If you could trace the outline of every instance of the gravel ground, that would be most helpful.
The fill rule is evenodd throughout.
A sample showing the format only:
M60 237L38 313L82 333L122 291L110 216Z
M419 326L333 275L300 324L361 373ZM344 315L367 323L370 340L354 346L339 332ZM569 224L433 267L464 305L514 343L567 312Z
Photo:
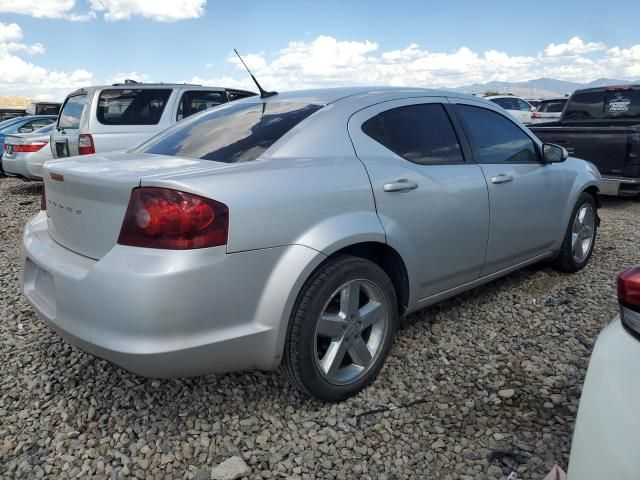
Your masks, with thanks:
M588 268L575 275L562 275L544 266L531 267L410 317L399 335L386 365L376 382L360 395L341 404L324 404L301 397L276 373L251 372L180 380L156 380L139 377L69 346L43 324L17 292L20 240L24 221L39 209L39 185L0 177L0 477L209 478L215 465L237 454L251 468L250 479L261 478L503 478L515 469L519 478L541 479L556 462L566 468L581 386L596 335L616 313L614 277L618 271L640 261L640 243L636 240L640 214L640 200L605 199L596 251Z

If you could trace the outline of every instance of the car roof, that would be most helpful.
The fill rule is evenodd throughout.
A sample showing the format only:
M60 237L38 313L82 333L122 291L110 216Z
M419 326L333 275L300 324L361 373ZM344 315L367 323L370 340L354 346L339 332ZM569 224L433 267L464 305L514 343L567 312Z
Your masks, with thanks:
M606 91L615 91L636 90L640 90L640 84L629 84L625 85L612 85L579 89L575 90L574 94L579 93L595 92Z
M501 95L493 95L481 97L488 100L502 98L513 98L520 99L524 100L524 98L514 95L508 94L505 94Z
M452 91L436 89L401 87L371 86L364 87L342 87L315 89L288 91L280 93L276 95L261 99L259 96L241 100L244 102L255 102L261 100L267 102L302 102L326 105L350 98L356 98L364 102L370 99L372 103L381 101L404 98L415 96L426 97L424 96L443 97L458 97L467 98L473 100L478 100L478 98L473 96Z
M151 89L168 88L191 87L196 87L203 90L216 91L227 91L256 95L256 93L251 91L233 88L214 86L208 86L199 84L181 83L114 83L116 84L104 85L98 85L83 87L76 90L67 95L67 97L91 91L110 89Z

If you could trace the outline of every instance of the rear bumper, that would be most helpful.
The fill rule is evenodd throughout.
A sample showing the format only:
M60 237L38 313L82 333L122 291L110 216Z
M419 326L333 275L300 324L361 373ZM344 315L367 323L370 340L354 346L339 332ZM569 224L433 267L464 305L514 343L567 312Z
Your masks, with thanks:
M23 240L23 263L22 292L41 317L66 340L82 349L144 376L177 377L251 369L273 369L279 364L281 353L281 335L286 328L290 310L289 294L297 287L299 266L313 261L319 252L299 245L228 254L223 247L182 251L173 251L128 247L117 245L99 261L84 257L57 244L48 236L46 214L42 212L27 223Z
M602 175L602 182L600 192L602 195L621 196L632 196L640 194L640 178L635 178L612 176Z
M10 175L19 176L29 179L36 180L42 180L42 167L44 162L44 158L40 158L36 153L27 157L21 156L17 156L13 158L8 158L7 156L3 156L2 161L2 167L5 172Z
M591 480L637 478L640 471L640 456L637 452L637 447L640 443L640 414L638 414L638 399L640 395L640 379L637 372L640 367L640 341L631 336L622 325L618 316L600 334L593 350L582 393L573 438L568 471L568 480Z

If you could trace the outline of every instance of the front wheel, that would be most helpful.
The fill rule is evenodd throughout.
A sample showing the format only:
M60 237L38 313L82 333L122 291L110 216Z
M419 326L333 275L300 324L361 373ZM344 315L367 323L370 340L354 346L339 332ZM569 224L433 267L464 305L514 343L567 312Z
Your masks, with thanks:
M365 259L344 256L331 260L317 270L306 283L301 292L293 312L287 335L282 369L292 385L307 394L324 401L340 401L356 394L374 380L390 350L396 330L397 318L397 303L393 285L386 273L376 264Z
M575 272L585 267L591 257L595 243L598 225L597 207L596 202L593 196L587 193L583 192L579 197L574 208L562 245L560 252L554 263L554 267L559 270L567 272Z

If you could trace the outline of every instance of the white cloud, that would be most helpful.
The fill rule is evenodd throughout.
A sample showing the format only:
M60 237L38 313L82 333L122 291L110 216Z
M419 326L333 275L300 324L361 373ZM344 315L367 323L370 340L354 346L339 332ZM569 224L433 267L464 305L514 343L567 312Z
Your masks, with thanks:
M139 16L157 21L170 22L184 19L199 18L204 14L204 9L207 0L89 0L89 11L79 13L76 9L77 4L76 0L0 0L0 13L12 13L28 15L37 18L65 19L75 22L81 22L95 19L98 13L102 14L105 20L112 21L127 20L134 16Z
M18 55L22 53L33 54L44 53L44 46L38 43L30 45L17 42L23 38L21 27L15 23L7 24L0 22L0 70L2 74L0 78L0 90L6 95L40 96L42 98L63 99L65 95L75 88L93 83L94 79L91 73L83 69L77 69L71 72L64 72L56 70L48 70L33 63L25 60Z
M551 44L540 53L528 56L512 55L503 50L474 51L464 46L449 52L440 52L424 49L414 43L402 49L382 51L378 43L371 41L342 41L329 36L320 36L310 41L296 41L272 55L261 53L249 53L242 56L265 89L283 90L346 85L380 85L419 86L443 88L495 81L516 82L545 77L586 83L600 77L613 77L634 79L640 76L640 45L625 48L615 47L603 52L606 48L602 42L584 42L580 37L573 37L565 43ZM233 53L226 58L236 69L234 76L219 76L207 79L195 77L190 81L212 85L237 86L256 89Z
M120 72L115 74L108 79L104 82L109 85L116 83L123 83L127 80L133 80L137 82L151 82L149 75L143 73L139 73L135 71L126 73Z
M137 15L157 21L169 22L186 19L199 18L204 14L204 8L206 4L206 0L90 0L91 7L92 11L103 13L105 20L110 21L128 20L133 16Z
M0 12L5 13L14 13L27 15L39 18L64 18L67 13L75 7L75 0L0 0Z
M544 56L549 57L562 57L579 55L604 50L606 49L606 45L601 42L591 42L585 43L579 36L574 36L566 43L562 43L556 44L552 43L548 45L544 51Z

